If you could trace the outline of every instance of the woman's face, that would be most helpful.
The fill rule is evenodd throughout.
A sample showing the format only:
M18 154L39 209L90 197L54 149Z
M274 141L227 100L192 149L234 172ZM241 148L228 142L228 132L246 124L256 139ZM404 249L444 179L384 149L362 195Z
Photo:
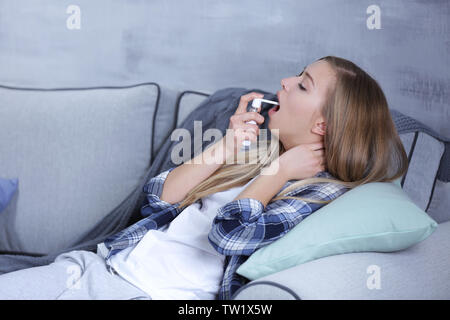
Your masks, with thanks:
M323 141L323 137L325 133L325 123L320 111L321 106L325 101L328 86L333 85L334 77L334 72L326 61L320 60L307 66L300 75L282 79L281 84L282 90L277 92L280 106L278 112L269 112L269 120L268 127L270 130L275 129L279 130L279 138L285 149L287 150L297 145L305 143L311 143Z

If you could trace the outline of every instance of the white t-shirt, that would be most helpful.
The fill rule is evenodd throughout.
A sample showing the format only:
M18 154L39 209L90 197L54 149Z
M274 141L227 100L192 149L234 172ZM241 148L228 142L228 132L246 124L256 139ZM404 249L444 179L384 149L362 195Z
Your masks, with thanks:
M149 230L141 240L135 245L122 250L111 258L111 265L118 274L128 281L148 294L154 299L182 299L191 300L195 299L210 300L214 299L220 288L224 269L224 256L218 253L208 241L208 234L212 227L212 223L218 209L231 201L257 177L255 177L245 185L212 194L202 199L203 205L200 210L200 203L194 203L185 208L169 225L157 230Z

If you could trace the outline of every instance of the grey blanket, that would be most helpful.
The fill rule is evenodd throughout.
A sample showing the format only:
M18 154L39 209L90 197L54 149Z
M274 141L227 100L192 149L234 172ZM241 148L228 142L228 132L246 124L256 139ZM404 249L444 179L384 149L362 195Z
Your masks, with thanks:
M151 178L173 166L170 155L172 150L179 141L171 141L169 137L161 147L152 164L134 191L116 208L88 232L77 240L68 248L39 257L23 255L4 254L0 256L0 274L27 268L49 264L61 253L76 250L96 251L97 244L103 242L105 238L127 227L140 219L140 209L146 200L143 187ZM196 108L183 122L179 127L189 130L193 137L193 120L202 120L203 131L209 128L218 128L224 135L228 125L229 119L236 109L241 95L254 91L262 93L266 99L278 101L275 94L256 89L234 88L227 88L217 91L211 95ZM394 110L390 110L399 133L418 131L423 131L446 143L444 158L448 161L443 161L446 165L441 165L439 172L439 180L449 181L450 161L450 142L419 122ZM193 140L191 146L191 158L201 152L210 142L204 142L201 149L194 150ZM273 105L262 104L261 114L267 118L267 112ZM260 127L267 130L267 120Z

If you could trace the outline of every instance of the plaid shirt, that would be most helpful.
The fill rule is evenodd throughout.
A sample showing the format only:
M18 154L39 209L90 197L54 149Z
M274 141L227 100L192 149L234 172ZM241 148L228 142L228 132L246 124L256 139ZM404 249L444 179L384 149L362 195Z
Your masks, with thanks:
M209 243L221 254L225 255L224 274L219 292L215 299L225 300L232 299L233 294L250 280L236 273L237 268L256 250L267 245L280 238L305 218L325 204L308 203L297 199L276 200L267 204L265 208L259 200L247 198L232 201L219 208L208 236ZM145 218L106 239L97 246L98 251L105 259L107 267L110 272L115 272L110 265L110 258L120 251L139 242L149 230L159 229L172 221L181 211L178 206L181 202L171 204L160 199L165 180L169 172L177 167L173 167L148 180L150 181L142 188L149 202L141 208L141 213ZM322 183L304 186L291 191L286 195L291 196L301 196L321 200L333 200L349 189L336 183ZM316 177L325 177L335 179L327 171L317 173ZM288 181L282 190L293 182Z

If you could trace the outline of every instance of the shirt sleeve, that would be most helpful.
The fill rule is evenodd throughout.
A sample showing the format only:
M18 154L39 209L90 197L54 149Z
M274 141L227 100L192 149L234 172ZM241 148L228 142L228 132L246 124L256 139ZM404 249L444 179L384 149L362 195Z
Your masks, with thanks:
M209 241L214 248L221 254L226 255L250 255L258 249L280 238L305 218L325 204L318 204L295 199L282 199L270 202L265 209L261 201L251 198L241 198L230 202L218 209L216 217L214 218L212 228L208 236ZM304 190L295 196L298 196L321 200L327 200L331 198L318 190Z
M177 166L174 166L152 178L143 186L143 191L146 195L147 200L145 205L141 207L141 215L145 217L152 216L152 218L161 220L162 221L157 221L160 226L168 222L180 213L179 205L182 201L172 204L160 199L163 189L165 181L168 175Z

